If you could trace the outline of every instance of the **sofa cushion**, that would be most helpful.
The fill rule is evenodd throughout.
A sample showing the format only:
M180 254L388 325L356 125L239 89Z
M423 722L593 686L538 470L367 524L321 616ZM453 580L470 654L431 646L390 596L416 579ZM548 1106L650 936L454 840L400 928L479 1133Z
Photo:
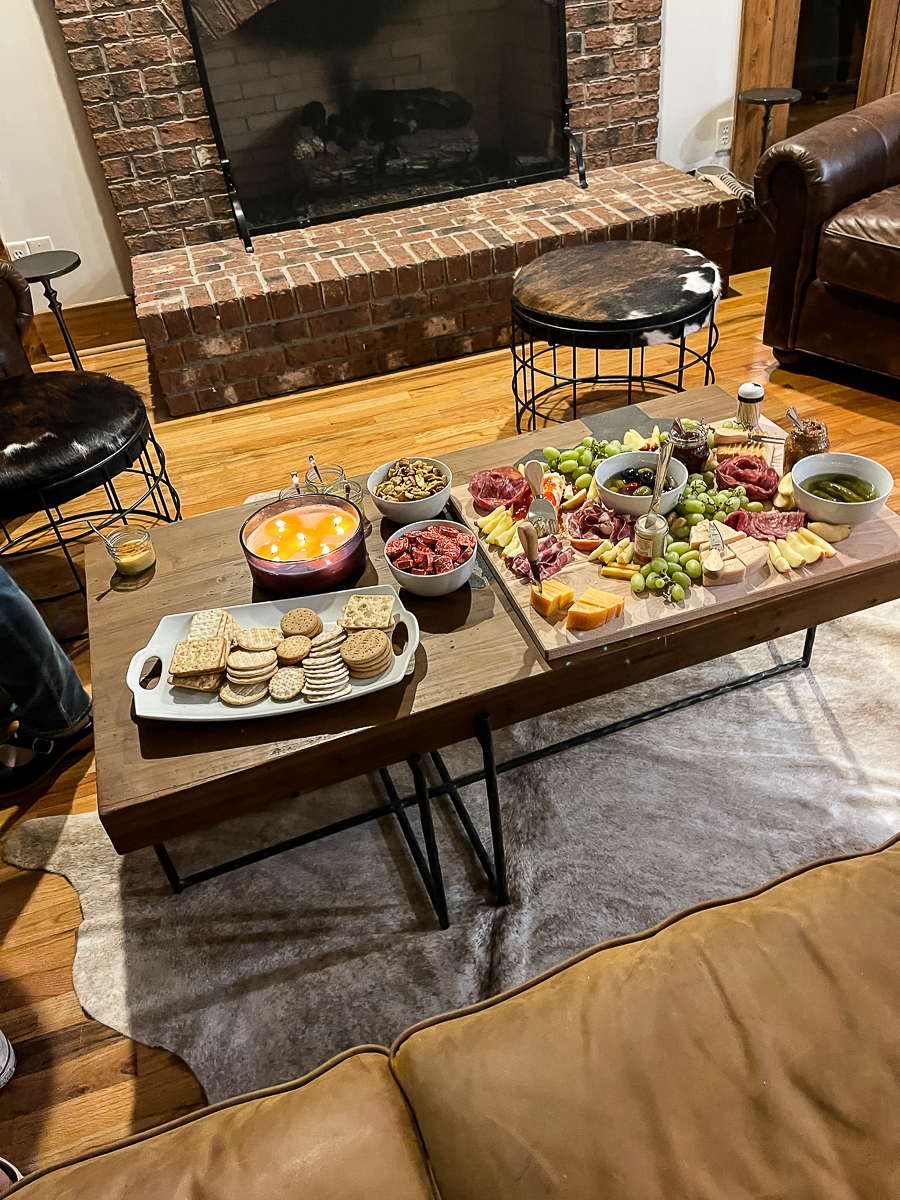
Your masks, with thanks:
M900 1196L900 845L867 855L808 867L743 898L702 906L639 936L598 947L519 989L469 1010L427 1022L402 1035L392 1050L393 1070L416 1115L440 1195L446 1200L732 1200L761 1197L826 1200Z
M900 303L900 186L893 186L856 202L841 211L823 227L817 259L817 275L823 282L895 303Z
M29 1200L235 1200L407 1200L434 1200L435 1196L414 1124L403 1098L390 1073L386 1051L368 1047L350 1053L297 1082L216 1106L61 1168L52 1169L18 1185L12 1195Z

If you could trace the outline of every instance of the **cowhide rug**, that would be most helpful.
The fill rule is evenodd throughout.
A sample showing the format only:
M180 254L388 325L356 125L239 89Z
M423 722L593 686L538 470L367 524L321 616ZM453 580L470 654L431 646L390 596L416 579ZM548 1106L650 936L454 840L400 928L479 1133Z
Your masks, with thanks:
M212 1101L296 1077L356 1042L388 1043L409 1023L498 993L598 941L639 930L690 904L752 888L814 858L875 846L900 830L900 604L893 603L820 628L811 670L708 702L502 777L501 783L512 895L509 908L495 907L450 810L438 803L436 821L452 916L451 929L439 931L399 832L391 821L369 824L173 896L150 849L118 858L94 815L33 819L16 831L4 846L8 863L65 874L78 892L84 916L74 967L76 993L89 1015L145 1043L173 1050L191 1065ZM503 731L497 738L501 758L798 655L799 635ZM381 798L379 781L364 778L171 843L172 856L185 872L288 836L310 822L318 824ZM450 749L446 761L458 771L479 761L474 742ZM484 827L484 792L472 787L467 798Z

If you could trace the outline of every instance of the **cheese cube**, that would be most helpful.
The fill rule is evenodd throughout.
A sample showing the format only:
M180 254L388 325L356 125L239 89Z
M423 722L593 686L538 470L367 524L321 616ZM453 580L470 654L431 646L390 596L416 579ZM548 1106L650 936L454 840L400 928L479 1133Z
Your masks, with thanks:
M703 586L711 586L730 585L743 581L746 568L744 563L737 557L733 557L724 562L722 570L713 575L708 573L704 570L702 578Z
M559 580L552 578L542 582L542 592L538 591L536 587L532 586L531 591L531 606L542 616L548 618L560 611L568 609L574 601L574 589Z

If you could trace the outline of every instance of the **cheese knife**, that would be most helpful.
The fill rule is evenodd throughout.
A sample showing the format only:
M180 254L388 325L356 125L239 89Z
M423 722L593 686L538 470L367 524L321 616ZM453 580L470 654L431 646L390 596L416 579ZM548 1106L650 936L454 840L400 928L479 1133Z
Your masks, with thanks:
M725 547L723 538L714 521L710 521L709 525L710 541L710 549L703 563L703 569L709 573L715 575L722 571L724 564Z
M539 593L542 593L541 568L538 560L539 550L537 533L530 521L526 520L518 528L518 535L531 569L533 582Z

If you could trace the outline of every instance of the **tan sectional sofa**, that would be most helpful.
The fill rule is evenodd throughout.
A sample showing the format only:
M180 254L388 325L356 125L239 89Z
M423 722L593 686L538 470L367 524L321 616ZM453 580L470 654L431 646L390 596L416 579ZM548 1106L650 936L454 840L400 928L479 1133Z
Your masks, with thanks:
M230 1101L23 1181L9 1194L27 1200L556 1200L877 1200L900 1196L900 837L875 852L813 864L747 895L685 911L645 933L598 946L511 992L474 1007L424 1022L401 1035L390 1051L370 1045L350 1051L294 1083Z

